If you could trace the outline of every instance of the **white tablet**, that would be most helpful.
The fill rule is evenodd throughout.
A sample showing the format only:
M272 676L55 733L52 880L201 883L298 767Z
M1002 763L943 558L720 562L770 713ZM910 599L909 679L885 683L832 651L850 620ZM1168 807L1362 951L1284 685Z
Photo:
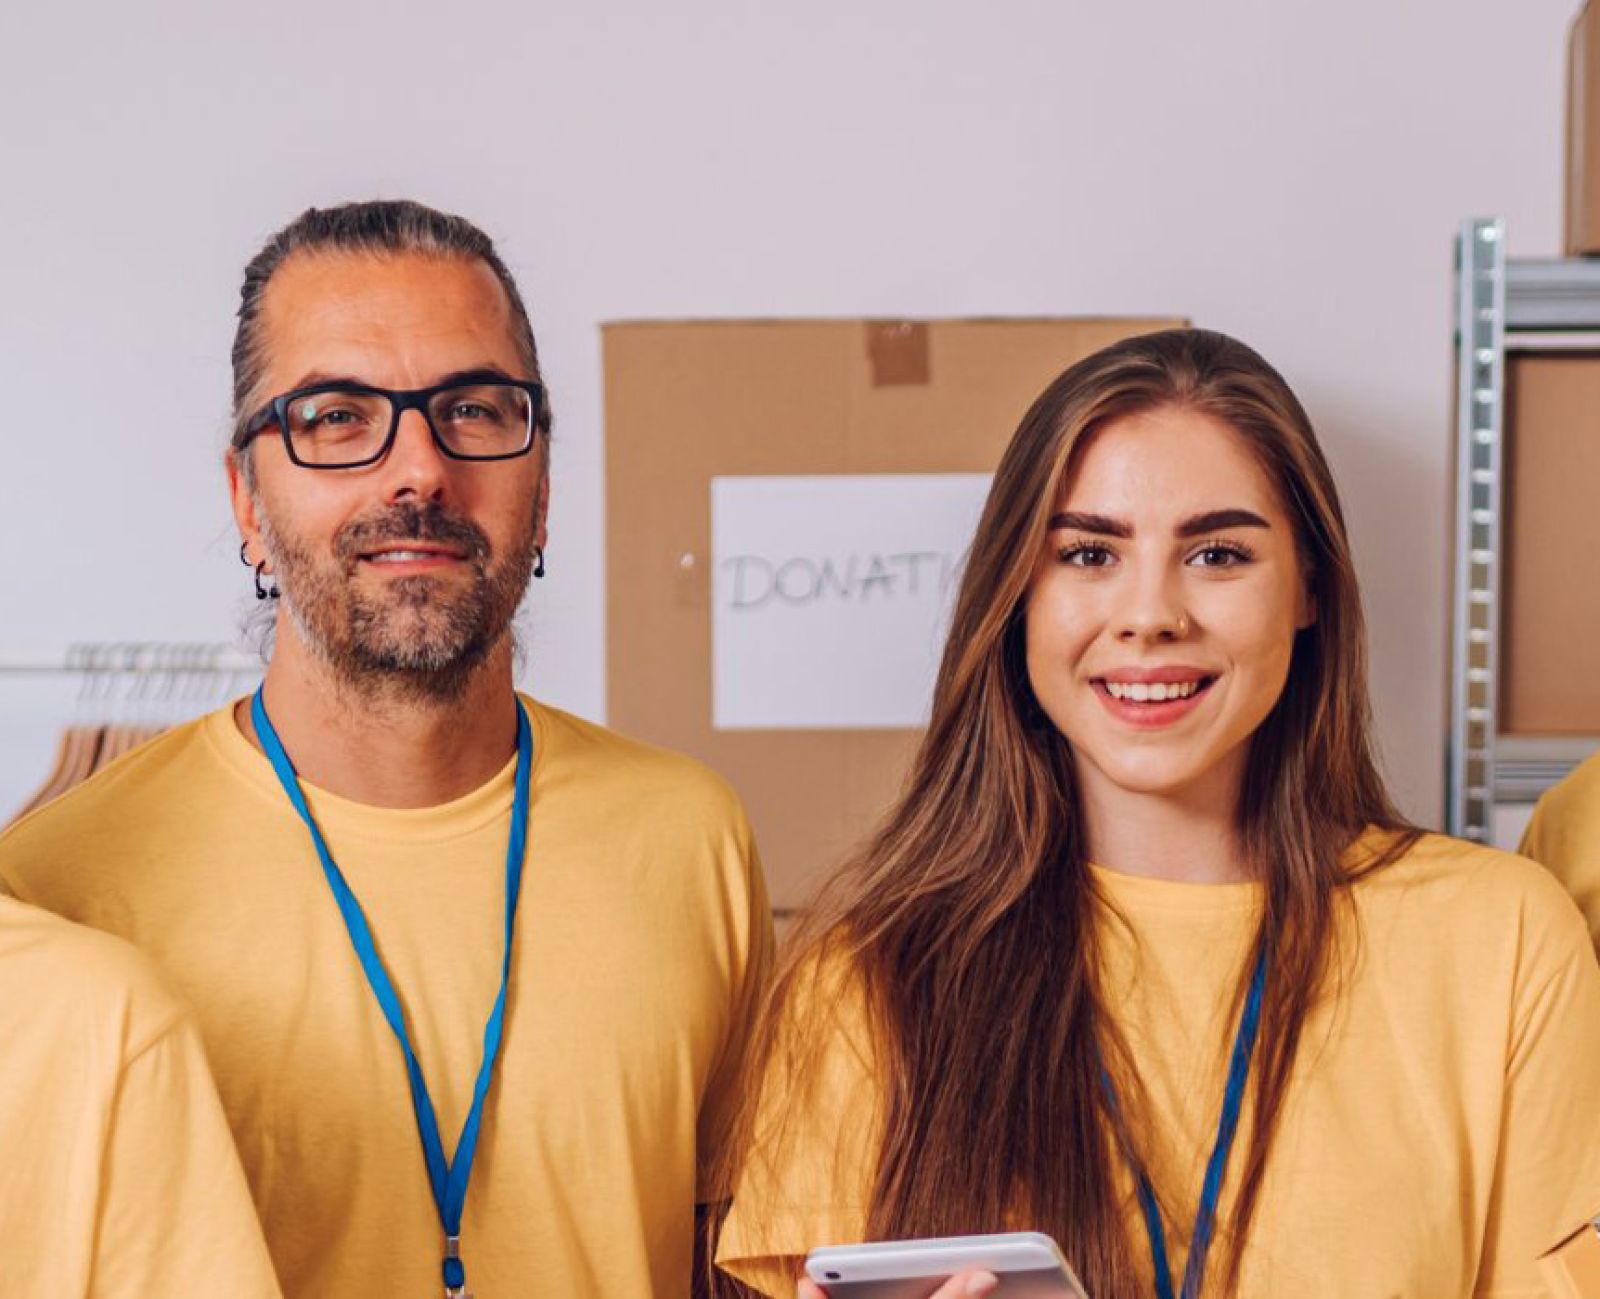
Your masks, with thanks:
M1086 1294L1052 1238L1037 1231L820 1247L807 1254L806 1274L826 1291L830 1299L927 1299L952 1275L966 1268L983 1268L995 1274L1001 1283L992 1293L996 1299L1088 1299Z

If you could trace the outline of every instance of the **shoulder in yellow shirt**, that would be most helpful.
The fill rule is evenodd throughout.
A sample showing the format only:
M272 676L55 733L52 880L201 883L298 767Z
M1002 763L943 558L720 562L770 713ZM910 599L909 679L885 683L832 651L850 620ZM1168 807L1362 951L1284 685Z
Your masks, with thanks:
M1565 886L1585 916L1596 951L1600 954L1600 752L1590 757L1540 798L1527 828L1519 851L1546 866Z
M746 820L727 784L698 765L525 699L535 737L530 822L500 1065L488 1102L464 1216L462 1251L477 1294L682 1295L689 1291L695 1201L719 1197L704 1172L729 1110L747 1022L770 946L770 918ZM402 1058L359 967L309 838L263 755L243 737L229 708L167 735L16 826L0 840L0 875L20 897L134 941L193 1004L280 1278L295 1299L437 1292L441 1238L418 1140ZM504 878L514 761L486 785L443 807L409 810L367 808L310 787L307 800L367 917L402 1000L448 1150L453 1153L481 1058L484 1022L499 986Z
M0 1197L5 1295L25 1299L91 1296L95 1299L143 1299L156 1295L225 1294L243 1299L274 1299L279 1290L199 1040L189 1020L142 959L125 945L0 895Z
M1427 835L1397 863L1353 886L1335 988L1308 1020L1250 1238L1244 1243L1239 1295L1308 1298L1384 1294L1503 1297L1540 1295L1535 1260L1600 1210L1600 973L1575 909L1547 873L1520 857ZM1233 994L1260 911L1260 889L1250 884L1211 886L1156 881L1096 871L1128 925L1104 926L1106 994L1132 1051L1155 1121L1146 1160L1164 1204L1174 1270L1181 1271L1222 1092ZM861 1240L877 1150L873 1049L859 1001L844 978L818 1094L797 1094L790 1077L767 1078L762 1113L788 1111L789 1121L760 1123L718 1251L722 1267L767 1294L790 1296L799 1257L814 1245ZM1051 1229L1051 1223L970 1223L968 1230ZM1240 1169L1235 1159L1221 1200L1223 1228ZM1129 1232L1142 1243L1144 1231L1129 1193Z

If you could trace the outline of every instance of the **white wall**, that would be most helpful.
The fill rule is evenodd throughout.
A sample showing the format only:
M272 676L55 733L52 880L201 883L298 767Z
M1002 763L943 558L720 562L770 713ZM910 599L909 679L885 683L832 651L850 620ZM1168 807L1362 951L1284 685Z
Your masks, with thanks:
M227 410L227 355L240 268L266 235L309 203L408 195L470 215L499 239L530 304L559 418L549 578L536 594L529 682L551 702L603 715L603 509L599 322L645 316L1183 313L1252 342L1283 369L1317 420L1344 490L1372 621L1376 713L1389 772L1408 811L1433 822L1441 804L1452 232L1465 215L1505 215L1514 256L1551 255L1558 249L1564 29L1577 0L1346 0L934 3L927 1L508 3L97 4L0 9L0 651L59 651L72 640L226 639L246 589L217 469ZM69 688L0 679L0 814L43 773Z

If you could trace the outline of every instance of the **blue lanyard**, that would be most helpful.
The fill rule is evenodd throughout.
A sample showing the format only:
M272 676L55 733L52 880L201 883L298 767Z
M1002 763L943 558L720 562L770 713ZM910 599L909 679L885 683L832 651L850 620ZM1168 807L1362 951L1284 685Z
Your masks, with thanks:
M1221 1189L1240 1114L1244 1090L1257 1037L1267 969L1266 951L1264 947L1256 963L1232 1049L1223 1103L1215 1143L1206 1168L1201 1196L1180 1291L1181 1299L1197 1299L1201 1291ZM1136 1167L1137 1193L1150 1242L1158 1299L1174 1299L1171 1273L1161 1215L1149 1178L1142 1167ZM1118 1103L1109 1074L1102 1068L1101 1080L1114 1113Z
M466 1275L459 1250L460 1225L486 1098L501 1045L516 908L520 892L526 844L532 752L531 728L519 701L517 715L515 791L505 870L504 950L499 990L485 1027L483 1056L476 1081L472 1104L459 1137L454 1161L446 1161L438 1124L422 1069L411 1045L399 996L377 951L372 931L359 903L335 862L306 802L294 768L266 712L260 688L251 700L254 728L288 798L307 827L361 967L404 1056L417 1125L434 1200L446 1239L442 1269L447 1296L462 1295Z

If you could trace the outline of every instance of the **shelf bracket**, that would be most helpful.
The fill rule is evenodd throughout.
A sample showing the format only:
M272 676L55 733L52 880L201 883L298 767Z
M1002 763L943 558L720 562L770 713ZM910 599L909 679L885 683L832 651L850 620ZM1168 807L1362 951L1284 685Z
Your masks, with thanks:
M1456 415L1454 489L1454 603L1451 626L1451 682L1446 781L1446 832L1477 842L1490 842L1495 798L1495 743L1497 727L1503 500L1503 451L1506 263L1504 222L1497 219L1475 219L1464 222L1457 242Z

